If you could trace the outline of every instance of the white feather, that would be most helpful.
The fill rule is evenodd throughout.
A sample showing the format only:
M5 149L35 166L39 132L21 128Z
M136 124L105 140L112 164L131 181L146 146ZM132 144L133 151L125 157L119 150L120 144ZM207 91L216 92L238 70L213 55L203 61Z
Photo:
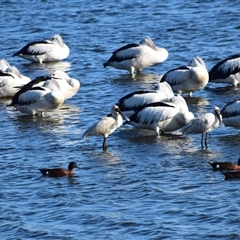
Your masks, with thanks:
M56 80L52 79L47 81L48 86L50 86L50 88L46 87L40 87L37 85L27 89L23 90L23 89L19 90L13 98L13 100L11 106L15 107L18 111L31 115L42 115L45 113L44 112L52 110L57 108L62 105L63 101L64 101L64 97L62 93L59 88L59 86Z
M148 37L145 38L145 39L140 42L140 45L134 46L129 46L126 50L126 46L115 51L109 60L105 63L104 62L104 67L109 66L111 66L118 69L122 69L127 70L133 75L135 70L136 71L140 71L143 69L162 62L166 60L168 56L168 51L164 48L160 48L155 46L152 40Z
M60 70L56 70L50 75L54 78L55 78L59 85L60 89L62 92L64 96L65 100L70 98L72 97L79 91L80 87L80 83L77 79L73 78L70 78L66 72Z
M222 108L221 113L223 117L223 122L225 125L226 126L237 128L240 128L240 100L236 100L236 101L231 102L225 105L223 109Z
M10 66L8 62L6 60L2 59L0 65L1 68L0 73L0 97L11 97L24 85L31 81L31 79L21 74L18 69L14 66Z
M240 84L240 55L238 54L226 58L222 60L212 67L212 68L209 72L209 81L211 81L217 83L227 83L231 84L235 86L239 84Z
M194 118L187 124L179 130L183 135L188 134L197 134L201 133L202 135L201 144L202 148L206 147L207 149L207 137L208 133L219 127L224 127L224 123L222 121L222 117L220 113L219 108L215 106L213 112L214 113L206 113ZM203 141L204 139L205 141L205 147ZM205 139L204 138L204 133L205 135Z
M180 94L184 93L188 93L191 97L192 93L192 92L197 91L203 88L207 85L209 78L208 72L205 65L204 61L199 57L197 56L190 61L188 66L180 67L169 71L164 75L160 81L160 82L164 81L168 82L171 87L172 87L173 91Z
M112 116L108 117L105 117L101 119L93 125L86 130L83 135L82 138L87 138L85 137L93 135L96 136L102 136L104 137L103 144L103 150L105 151L107 148L106 141L107 137L111 134L118 128L122 125L123 121L122 116L125 117L121 112L118 106L114 105L112 108Z
M130 124L138 128L148 129L152 130L158 135L160 131L163 132L171 132L176 130L182 127L190 121L194 116L190 111L189 113L188 107L184 99L179 95L170 98L170 103L154 103L147 105L143 108L135 113L134 115L130 117Z
M34 42L30 43L14 54L13 56L18 56L33 62L38 62L40 63L45 62L49 62L62 60L68 57L70 51L68 47L63 41L61 36L59 35L54 35L51 40L45 40L37 42Z

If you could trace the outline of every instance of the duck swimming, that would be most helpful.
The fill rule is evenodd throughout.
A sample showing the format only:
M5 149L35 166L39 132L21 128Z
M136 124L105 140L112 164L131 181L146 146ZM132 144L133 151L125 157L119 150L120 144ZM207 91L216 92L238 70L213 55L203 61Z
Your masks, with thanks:
M74 162L70 162L68 166L68 170L62 169L64 168L40 168L39 171L43 174L41 175L52 177L60 177L67 176L71 177L75 174L74 173L73 169L75 168L79 168L77 164Z

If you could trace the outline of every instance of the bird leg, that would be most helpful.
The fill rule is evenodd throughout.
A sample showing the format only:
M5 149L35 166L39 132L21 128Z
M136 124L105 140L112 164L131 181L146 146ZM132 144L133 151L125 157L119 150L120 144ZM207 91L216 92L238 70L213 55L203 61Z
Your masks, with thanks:
M208 133L206 133L205 138L205 145L206 149L205 147L206 150L208 148L207 141Z
M106 151L107 149L106 140L105 136L103 142L102 148L103 146L103 151Z
M204 137L204 133L202 133L201 144L202 149L204 149L203 142Z
M201 144L202 150L205 149L205 151L208 147L207 142L207 138L208 134L207 132L204 139L204 133L202 133ZM203 142L204 140L204 144Z

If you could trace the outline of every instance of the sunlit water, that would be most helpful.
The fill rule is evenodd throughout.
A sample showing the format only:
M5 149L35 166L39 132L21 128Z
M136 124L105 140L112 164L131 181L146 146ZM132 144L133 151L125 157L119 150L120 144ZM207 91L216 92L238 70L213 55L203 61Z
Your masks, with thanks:
M0 239L201 239L240 239L239 226L239 181L225 181L221 173L212 171L207 161L227 160L235 163L240 156L239 143L240 131L232 128L220 128L209 134L209 150L200 150L200 135L191 135L184 137L161 136L157 138L153 132L143 130L138 131L130 126L124 125L108 138L108 152L102 153L102 137L92 137L82 140L81 137L86 128L110 112L111 107L119 98L132 91L151 88L167 70L186 64L197 55L203 58L208 69L220 60L232 54L239 53L239 40L240 18L238 1L149 1L53 1L1 1L0 41L1 58L5 58L10 64L18 67L21 73L32 78L49 73L54 69L62 69L81 82L81 89L73 98L68 100L60 109L46 114L45 118L25 116L12 108L6 106L10 100L1 100L0 105L1 131L1 144ZM103 69L102 63L108 59L113 51L127 43L138 42L148 34L158 46L165 47L169 52L169 58L162 64L146 69L133 80L127 72L110 68ZM67 59L59 63L39 64L32 64L20 58L13 58L12 54L31 41L50 38L53 34L61 34L71 51ZM224 85L208 84L204 90L196 92L192 98L185 96L191 111L201 113L212 111L214 104L222 108L226 103L239 97L240 89ZM38 167L66 167L70 161L76 161L80 167L73 178L51 178L41 177Z

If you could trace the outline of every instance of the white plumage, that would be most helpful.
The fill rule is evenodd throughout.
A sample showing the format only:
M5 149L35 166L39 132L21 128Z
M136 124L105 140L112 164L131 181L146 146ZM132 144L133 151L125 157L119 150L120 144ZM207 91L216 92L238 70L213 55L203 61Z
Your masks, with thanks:
M83 138L93 135L98 136L103 136L104 138L102 146L103 147L103 151L106 151L107 149L106 140L108 136L121 126L123 122L123 118L127 119L128 121L128 118L122 114L118 106L114 105L112 108L112 116L102 118L96 123L92 126L86 130L82 137Z
M240 84L240 54L236 54L226 58L219 62L215 65L213 67L209 72L209 81L217 83L227 83L231 84L235 86Z
M39 77L25 85L12 97L12 103L8 106L12 106L19 111L25 113L29 115L44 115L44 112L55 109L62 105L63 101L64 101L64 97L62 93L59 88L58 82L54 79L50 79L45 77ZM38 84L44 81L50 88L44 86L39 86Z
M125 123L127 123L138 128L148 129L154 131L158 136L160 132L171 132L176 130L182 127L195 117L194 116L193 113L189 112L188 107L183 97L178 94L178 95L171 98L169 103L165 102L157 102L151 103L143 107L133 115L130 117L130 121Z
M193 91L197 91L203 88L207 85L209 78L208 72L205 65L204 61L199 57L198 56L194 58L189 62L189 65L180 67L175 69L173 69L164 74L164 75L160 81L160 82L164 82L164 81L168 82L171 87L172 87L173 91L180 94L187 93L191 96Z
M141 90L130 93L121 98L117 101L116 105L118 105L120 109L123 113L129 117L135 113L138 109L150 103L164 101L168 101L172 96L173 98L174 94L172 90L170 85L166 82L162 82L164 83L157 83L156 90Z
M57 83L58 82L60 89L62 92L64 96L65 100L70 98L74 96L78 91L80 88L80 83L77 79L68 77L68 74L61 70L55 70L51 75L52 78L56 79Z
M0 70L5 71L6 69L11 67L9 63L6 61L8 60L2 59L0 61Z
M183 135L188 134L196 134L200 133L202 134L201 143L202 148L204 148L204 146L207 150L207 139L208 133L215 129L216 128L220 127L224 127L224 125L222 121L222 116L221 116L219 108L215 106L214 109L213 113L206 113L194 118L186 125L179 131L181 131ZM205 135L205 140L204 137L204 133ZM204 144L203 142L204 140Z
M109 59L108 61L104 63L104 67L111 66L118 69L128 70L133 76L135 70L139 72L143 69L162 62L166 60L168 56L168 51L164 48L162 48L156 47L151 38L147 37L141 41L140 44L134 44L134 43L126 45L120 48L113 52L113 54Z
M221 114L223 118L223 124L224 122L225 126L228 126L236 128L240 128L240 99L230 102L224 106L225 107L221 110Z
M18 56L33 62L39 62L37 63L48 62L59 61L67 58L70 52L69 48L68 47L63 41L62 37L59 35L54 35L51 40L45 40L32 42L23 47L23 48L14 54L12 55L14 56Z
M18 69L14 66L10 66L8 62L5 60L3 58L0 62L0 97L11 97L24 85L31 81L31 79L21 74Z

